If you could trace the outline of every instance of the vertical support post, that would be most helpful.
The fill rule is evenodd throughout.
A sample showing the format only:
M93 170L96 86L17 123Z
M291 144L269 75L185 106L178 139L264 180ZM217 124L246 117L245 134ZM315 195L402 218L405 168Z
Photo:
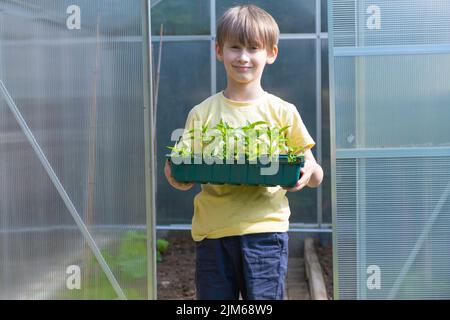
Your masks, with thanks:
M156 275L156 220L155 177L155 156L156 152L155 147L156 135L154 114L153 111L153 101L152 68L151 27L151 5L150 0L142 0L142 37L143 67L143 84L144 104L143 108L144 116L145 170L146 206L147 246L147 276L148 299L156 299L157 295L156 286L157 282Z
M357 207L356 214L357 254L357 299L367 299L366 272L367 265L366 248L366 159L358 159L356 162L356 170L357 192L356 197ZM355 56L355 94L356 138L356 148L366 148L365 122L366 118L365 113L366 106L365 105L366 94L365 90L366 86L366 72L365 68L366 60L365 56ZM355 12L356 20L355 25L356 31L355 36L357 41L356 46L365 46L364 34L365 30L364 16L365 12L364 5L360 0L355 5Z
M332 217L332 227L333 231L332 235L333 251L333 300L339 300L339 265L338 254L337 219L337 199L336 176L336 116L335 95L334 60L334 32L333 28L334 24L333 19L333 0L327 0L328 8L328 28L329 68L329 81L330 103L330 153L331 175L331 195Z
M322 89L321 66L321 40L320 36L321 30L321 0L316 0L316 24L315 28L316 36L316 50L315 54L316 58L316 131L317 149L316 147L317 162L322 165L322 106L321 93ZM318 228L322 228L323 218L322 202L323 198L323 188L321 184L317 190L317 220Z
M217 91L217 83L216 68L217 64L215 52L216 30L216 0L210 0L210 29L211 39L210 43L211 47L211 55L210 57L211 61L210 66L211 64L211 95L214 95Z

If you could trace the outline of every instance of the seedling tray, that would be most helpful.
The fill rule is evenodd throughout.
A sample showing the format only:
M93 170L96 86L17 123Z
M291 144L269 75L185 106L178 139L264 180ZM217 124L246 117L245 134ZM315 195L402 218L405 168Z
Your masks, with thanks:
M226 163L215 163L209 164L204 161L200 163L195 163L193 158L188 159L184 158L181 162L179 157L174 161L168 156L171 167L171 173L175 180L186 183L191 182L204 184L208 183L215 184L250 185L275 186L291 187L295 185L301 176L300 170L304 164L304 160L303 156L299 156L294 162L288 162L288 155L278 155L278 169L275 174L269 175L265 175L261 173L261 169L270 167L272 163L268 163L258 160L255 164L247 160L243 164L235 160L232 164Z

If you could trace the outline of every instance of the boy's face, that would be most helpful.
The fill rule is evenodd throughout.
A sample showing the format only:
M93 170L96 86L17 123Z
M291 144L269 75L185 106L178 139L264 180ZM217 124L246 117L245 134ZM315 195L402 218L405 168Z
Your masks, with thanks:
M216 42L216 53L218 61L223 61L227 76L228 82L232 81L235 84L240 84L242 85L257 81L260 82L265 65L274 63L277 56L278 50L277 46L270 50L256 46L246 46L240 43L231 41L225 41L222 49Z

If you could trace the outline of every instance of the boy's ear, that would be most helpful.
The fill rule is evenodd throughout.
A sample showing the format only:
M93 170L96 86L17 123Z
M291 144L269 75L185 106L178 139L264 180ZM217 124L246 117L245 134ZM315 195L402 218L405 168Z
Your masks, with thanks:
M275 61L277 57L278 53L278 47L277 45L273 45L275 46L271 49L273 50L268 50L267 61L266 63L269 64L273 64Z
M222 61L223 61L223 52L218 43L217 41L215 44L215 48L216 56L217 60Z

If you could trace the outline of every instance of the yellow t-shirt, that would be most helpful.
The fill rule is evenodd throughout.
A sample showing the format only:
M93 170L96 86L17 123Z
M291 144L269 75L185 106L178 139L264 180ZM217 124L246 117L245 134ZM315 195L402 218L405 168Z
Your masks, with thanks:
M192 236L195 241L200 241L206 238L214 238L264 232L283 232L288 231L290 211L286 191L280 187L249 186L202 184L201 187L202 191L194 197L194 213L192 221ZM290 125L286 133L292 144L306 150L313 147L315 143L309 134L295 106L267 92L259 99L247 102L235 101L228 99L220 91L193 108L190 112L187 119L185 129L187 131L194 128L194 124L205 124L209 122L209 128L214 127L222 119L233 127L245 126L247 122L266 121L271 126L285 127L283 126Z

